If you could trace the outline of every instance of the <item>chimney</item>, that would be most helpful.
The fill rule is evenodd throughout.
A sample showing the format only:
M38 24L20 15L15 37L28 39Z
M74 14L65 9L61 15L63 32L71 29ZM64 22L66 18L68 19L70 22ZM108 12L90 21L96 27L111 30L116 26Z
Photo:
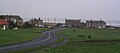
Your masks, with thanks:
M102 19L99 20L102 21Z

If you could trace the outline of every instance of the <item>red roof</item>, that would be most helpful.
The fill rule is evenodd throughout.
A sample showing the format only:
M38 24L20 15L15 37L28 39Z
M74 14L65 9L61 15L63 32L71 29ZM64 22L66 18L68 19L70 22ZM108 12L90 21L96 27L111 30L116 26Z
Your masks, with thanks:
M4 20L0 20L0 25L4 25L9 24L8 22Z

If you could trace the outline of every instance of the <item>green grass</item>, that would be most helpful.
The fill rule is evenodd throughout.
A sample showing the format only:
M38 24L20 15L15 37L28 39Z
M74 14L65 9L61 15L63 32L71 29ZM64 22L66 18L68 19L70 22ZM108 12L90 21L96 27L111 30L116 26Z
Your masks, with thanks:
M65 40L62 36L61 38L55 41L55 42L53 43L58 44L64 41Z
M23 50L15 51L10 51L7 53L23 53L30 52L38 50L45 48L48 48L50 46L36 46L38 47L27 48Z
M66 36L71 40L82 40L77 36L81 35L85 37L82 39L88 40L88 36L90 35L91 36L91 40L120 40L120 29L116 30L118 29L114 30L104 29L95 29L97 28L91 29L87 29L83 28L85 29L71 28L70 29L68 28L60 32L62 33ZM73 31L74 30L76 31Z
M57 34L55 35L59 37L60 38L53 43L58 44L64 41L66 39L60 35L62 35L61 32L60 34L58 30L55 34Z
M56 48L51 48L46 51L43 52L42 50L42 53L120 53L120 42L81 42L78 40L88 40L88 35L91 35L92 36L91 40L101 40L105 41L108 40L112 40L119 41L120 39L120 29L111 30L107 29L86 29L72 28L67 28L59 32L65 35L67 38L68 36L69 42L67 44ZM41 53L41 51L39 50L35 51L33 52L35 53ZM77 36L80 35L84 36L84 38L81 38ZM76 31L73 31L74 30Z
M10 44L12 44L25 41L31 40L35 38L36 38L41 35L41 33L49 29L45 28L26 28L28 29L24 29L12 30L0 30L0 46Z
M109 43L111 42L105 43L106 42L102 43L104 42L98 42L100 43L96 42L92 43L94 42L69 42L69 43L60 47L48 49L48 51L41 52L44 53L120 53L120 44L119 46L120 43ZM35 53L39 53L42 51L39 50L37 51L33 52Z

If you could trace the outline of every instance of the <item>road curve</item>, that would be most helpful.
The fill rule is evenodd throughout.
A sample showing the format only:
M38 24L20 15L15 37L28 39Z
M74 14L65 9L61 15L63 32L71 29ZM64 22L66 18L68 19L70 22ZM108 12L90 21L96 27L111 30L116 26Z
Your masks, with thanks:
M54 33L55 32L59 30L62 30L60 29L53 29L55 30L50 30L43 33L42 32L42 36L35 39L31 41L21 43L10 45L0 47L0 53L6 53L12 51L16 51L23 50L29 48L35 47L38 46L42 46L49 45L54 42L54 41L58 39L57 35L56 37Z

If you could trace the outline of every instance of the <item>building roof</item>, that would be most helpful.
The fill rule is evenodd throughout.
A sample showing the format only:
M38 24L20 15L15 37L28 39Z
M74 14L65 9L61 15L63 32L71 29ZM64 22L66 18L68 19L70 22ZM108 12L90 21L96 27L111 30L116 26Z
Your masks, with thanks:
M95 23L106 23L106 22L101 20L99 21L88 20L85 22L89 22L92 23L90 22Z
M13 18L19 20L24 20L18 15L0 15L0 18L3 18L1 19L6 18Z
M67 20L76 21L80 21L82 19L64 19Z
M4 20L0 20L0 25L4 25L9 24L8 22Z

